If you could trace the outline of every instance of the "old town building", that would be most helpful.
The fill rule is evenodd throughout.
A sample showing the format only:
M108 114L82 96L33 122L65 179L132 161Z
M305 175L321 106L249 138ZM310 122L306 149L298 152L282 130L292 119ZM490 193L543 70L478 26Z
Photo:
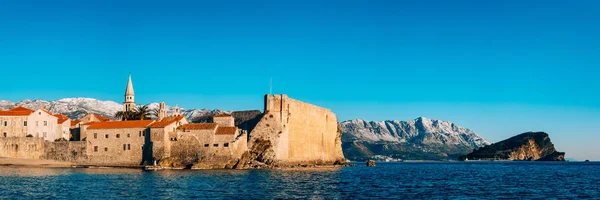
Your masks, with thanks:
M0 111L0 132L2 137L37 137L49 141L53 141L63 137L58 125L59 119L44 108L36 110L32 110L22 107L17 107L7 111Z

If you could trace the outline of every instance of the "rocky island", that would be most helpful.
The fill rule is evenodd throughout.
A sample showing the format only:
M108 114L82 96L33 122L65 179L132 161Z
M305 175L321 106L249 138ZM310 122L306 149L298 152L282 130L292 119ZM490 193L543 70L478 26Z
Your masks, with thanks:
M481 148L473 151L472 153L459 157L459 160L467 161L470 160L505 160L528 161L565 161L565 152L558 152L551 141L548 134L543 132L527 132L493 144Z

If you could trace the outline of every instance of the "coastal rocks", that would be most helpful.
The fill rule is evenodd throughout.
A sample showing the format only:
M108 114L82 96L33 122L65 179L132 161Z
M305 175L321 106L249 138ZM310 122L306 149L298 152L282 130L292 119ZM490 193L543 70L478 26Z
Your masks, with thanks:
M528 132L510 138L506 140L483 147L459 158L459 160L510 160L533 161L565 161L565 153L556 151L547 133L541 132Z
M376 165L375 161L371 160L369 160L366 162L366 166L369 167L375 167Z
M273 164L275 160L275 156L272 147L271 141L267 140L260 139L256 139L253 144L250 150L244 153L238 161L232 168L235 169L240 169L255 168L260 166L264 167Z
M182 168L180 169L186 168L186 164L185 166L182 162L175 158L171 157L167 158L165 158L160 160L158 163L158 164L160 167L171 168Z

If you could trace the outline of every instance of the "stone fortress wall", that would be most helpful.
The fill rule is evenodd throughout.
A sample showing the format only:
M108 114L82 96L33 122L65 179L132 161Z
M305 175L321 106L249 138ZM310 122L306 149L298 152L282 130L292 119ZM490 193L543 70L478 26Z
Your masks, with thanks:
M327 109L289 98L287 95L265 95L265 112L262 118L250 135L250 141L248 145L252 146L257 139L267 140L271 141L275 155L275 159L280 162L289 163L333 163L336 161L343 161L344 158L341 147L341 134L338 129L338 124L336 115Z
M62 161L83 163L87 162L87 158L86 145L85 141L74 141L68 142L64 141L60 142L52 142L46 141L42 138L28 137L8 137L4 138L0 138L0 157L5 157L29 159L44 159Z

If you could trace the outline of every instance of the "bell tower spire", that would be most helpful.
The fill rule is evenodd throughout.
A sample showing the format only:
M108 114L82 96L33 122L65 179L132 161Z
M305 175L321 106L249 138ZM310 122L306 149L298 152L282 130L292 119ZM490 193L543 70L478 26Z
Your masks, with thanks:
M129 74L129 76L126 90L125 95L125 100L123 104L124 106L124 111L132 111L135 107L135 103L133 86L131 76L131 74Z

